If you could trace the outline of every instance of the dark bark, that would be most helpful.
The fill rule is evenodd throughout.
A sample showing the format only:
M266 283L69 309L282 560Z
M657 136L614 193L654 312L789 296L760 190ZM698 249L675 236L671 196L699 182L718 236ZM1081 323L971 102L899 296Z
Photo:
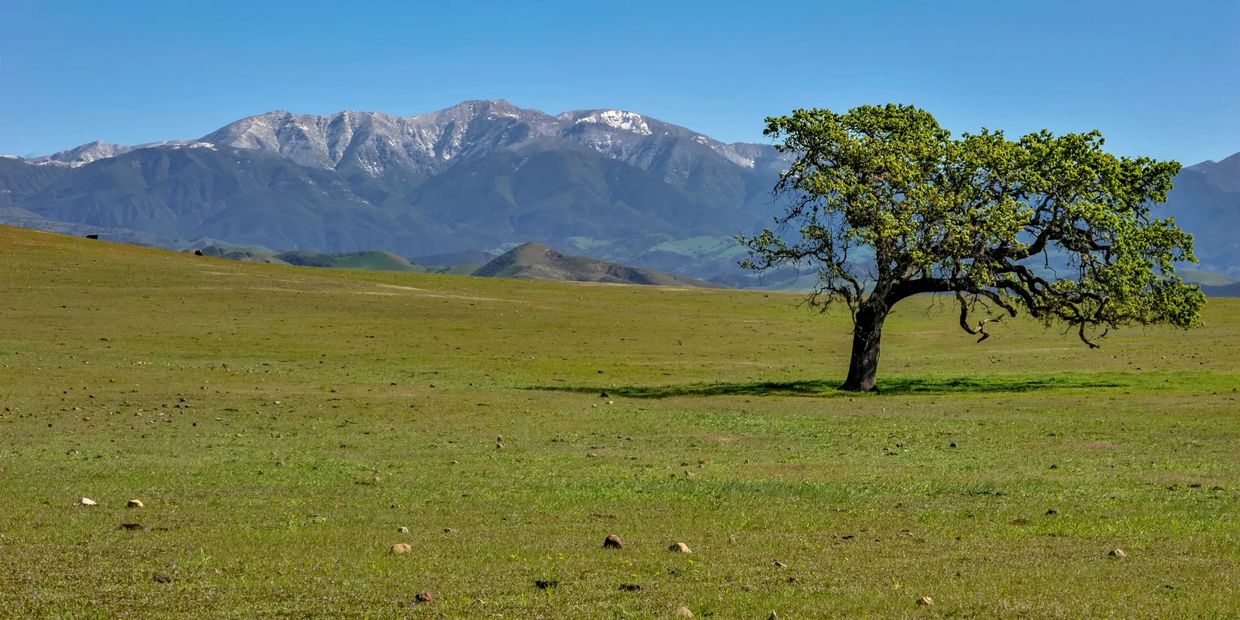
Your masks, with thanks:
M840 389L847 391L875 391L882 327L888 312L887 305L870 302L859 308L855 318L854 336L848 376L845 382Z

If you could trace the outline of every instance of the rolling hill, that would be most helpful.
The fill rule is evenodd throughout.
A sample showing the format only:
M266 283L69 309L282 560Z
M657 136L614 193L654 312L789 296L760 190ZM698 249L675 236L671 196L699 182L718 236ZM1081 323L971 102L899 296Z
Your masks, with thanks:
M623 284L704 287L712 288L720 285L712 283L642 268L629 266L578 256L567 256L542 244L531 242L512 249L473 272L474 276Z

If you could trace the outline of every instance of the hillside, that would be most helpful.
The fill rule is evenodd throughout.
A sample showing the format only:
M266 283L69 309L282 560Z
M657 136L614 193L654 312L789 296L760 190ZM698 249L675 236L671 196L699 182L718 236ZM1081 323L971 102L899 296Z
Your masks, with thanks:
M357 252L336 254L305 251L277 253L275 258L292 265L326 268L361 269L383 271L422 271L422 267L412 264L409 260L390 252Z
M473 276L583 282L671 286L716 287L720 285L652 270L627 266L580 256L567 256L541 244L530 242L512 249L473 272Z

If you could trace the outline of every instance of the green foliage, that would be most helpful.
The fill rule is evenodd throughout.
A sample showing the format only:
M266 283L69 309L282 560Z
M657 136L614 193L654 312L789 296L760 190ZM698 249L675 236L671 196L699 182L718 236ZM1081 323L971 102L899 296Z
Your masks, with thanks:
M977 305L994 306L1014 317L1020 307L1047 323L1065 323L1078 329L1081 339L1093 346L1090 334L1129 324L1167 323L1184 329L1197 323L1205 299L1197 287L1185 284L1175 273L1174 263L1194 260L1191 235L1177 228L1173 220L1152 218L1149 205L1164 202L1180 165L1146 158L1117 157L1106 152L1099 132L1055 136L1045 130L1009 141L1002 131L987 130L954 138L930 113L908 105L860 106L843 115L819 108L767 119L766 135L782 140L779 149L796 157L775 188L791 202L777 223L781 229L741 239L752 255L745 265L755 269L809 262L821 270L817 302L843 301L855 312L867 303L881 315L894 303L919 292L955 293L961 304L961 325L971 333L979 333L967 316ZM1052 265L1052 254L1067 265L1050 275L1036 267ZM872 249L872 261L857 261L857 252Z

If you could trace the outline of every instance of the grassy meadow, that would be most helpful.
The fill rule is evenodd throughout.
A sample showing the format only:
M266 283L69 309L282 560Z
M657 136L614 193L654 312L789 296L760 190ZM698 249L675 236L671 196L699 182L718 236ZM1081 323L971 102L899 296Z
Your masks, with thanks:
M904 301L886 327L878 395L835 392L846 371L848 318L806 310L795 294L569 284L248 264L0 227L0 617L669 618L683 605L699 618L944 617L1238 617L1240 609L1240 300L1210 300L1199 330L1125 329L1091 352L1072 335L1022 320L998 324L982 345L958 330L951 307L929 298ZM622 550L601 547L609 533L624 539ZM692 548L688 555L667 550L677 540Z

